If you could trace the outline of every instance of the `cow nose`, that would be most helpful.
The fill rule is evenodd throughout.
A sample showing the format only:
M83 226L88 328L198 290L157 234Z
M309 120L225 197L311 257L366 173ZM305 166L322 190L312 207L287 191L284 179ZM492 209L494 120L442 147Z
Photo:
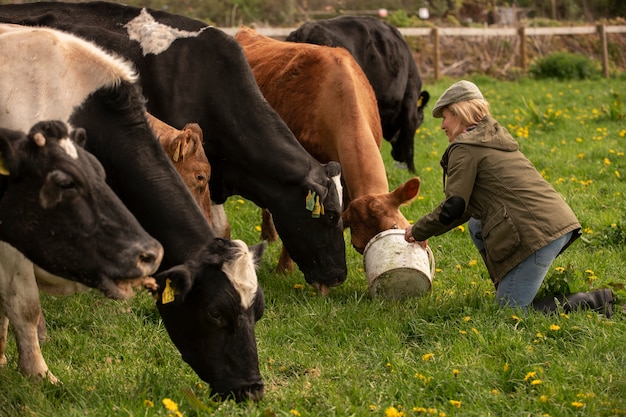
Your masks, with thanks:
M163 246L162 248L161 244L155 241L156 242L146 247L139 251L137 264L138 268L142 271L144 276L149 276L156 272L162 260L164 253Z

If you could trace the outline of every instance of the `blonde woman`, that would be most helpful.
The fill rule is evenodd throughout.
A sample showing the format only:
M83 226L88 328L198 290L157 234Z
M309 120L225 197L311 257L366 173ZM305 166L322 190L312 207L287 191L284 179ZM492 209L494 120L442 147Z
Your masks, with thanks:
M471 237L482 257L496 289L496 300L500 305L523 309L530 307L544 311L555 311L560 303L568 311L584 306L611 315L612 292L608 289L556 297L535 300L536 295L554 259L579 237L581 226L571 208L519 150L518 142L490 115L489 105L476 85L464 80L451 85L437 101L432 112L434 118L443 118L441 127L448 137L449 144L441 160L444 177L445 199L434 211L422 217L406 230L405 237L408 242L416 242L424 247L430 237L440 235L467 222Z

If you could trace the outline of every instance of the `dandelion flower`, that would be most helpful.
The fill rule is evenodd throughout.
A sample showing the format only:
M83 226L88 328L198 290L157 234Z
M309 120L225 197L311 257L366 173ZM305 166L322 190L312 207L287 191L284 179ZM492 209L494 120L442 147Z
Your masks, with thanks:
M427 353L422 356L422 360L425 361L427 361L431 360L434 356L434 354L432 353Z
M531 381L531 385L538 385L542 384L542 381L538 379L534 379L536 380Z
M462 403L460 402L462 401L454 400L449 400L450 404L456 407L456 408L460 408Z
M453 369L453 376L456 378L460 372L458 369Z
M545 395L541 395L539 398L540 401L544 403L546 403L548 401L548 397Z
M584 407L584 403L577 401L575 401L571 403L572 406L576 408L580 408Z
M509 364L507 363L505 363L503 367L503 371L505 371L505 372L509 370Z
M468 322L472 319L471 318L470 316L465 316L463 319L463 321Z
M404 417L405 415L405 413L392 406L385 410L385 416L388 417Z
M178 410L178 406L175 402L168 398L164 398L162 401L163 404L167 410L172 411L176 411Z
M471 267L476 266L478 263L478 261L474 259L473 259L469 261L468 264Z
M459 225L457 228L459 231L463 233L465 231L465 227L463 225Z
M550 330L555 331L556 331L560 330L560 326L555 324L551 324L550 326Z
M148 408L152 408L154 407L154 403L151 400L145 399L143 403L144 407Z
M528 372L524 378L524 381L528 381L530 379L535 377L537 373L534 371L530 371L532 372Z

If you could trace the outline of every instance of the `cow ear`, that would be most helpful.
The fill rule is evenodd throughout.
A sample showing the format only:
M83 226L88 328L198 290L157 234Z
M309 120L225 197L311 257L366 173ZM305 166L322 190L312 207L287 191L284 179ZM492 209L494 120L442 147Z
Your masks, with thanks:
M394 201L398 206L409 203L418 195L421 183L420 179L418 177L414 177L409 180L405 183L394 190L391 194Z
M87 140L87 135L85 129L81 128L77 128L70 132L70 138L79 146L84 148L85 145Z
M341 174L341 167L339 163L335 161L331 161L326 164L326 169L327 173L330 177L334 177Z
M424 109L428 103L430 98L430 95L428 91L422 91L419 96L417 105L418 109Z
M18 168L19 162L17 157L18 153L16 146L20 140L24 141L26 139L26 135L21 132L7 129L0 128L0 175L8 176L12 173L14 176Z
M193 281L191 270L185 265L179 265L162 272L161 272L154 277L158 287L154 294L158 304L167 304L183 300L192 287Z

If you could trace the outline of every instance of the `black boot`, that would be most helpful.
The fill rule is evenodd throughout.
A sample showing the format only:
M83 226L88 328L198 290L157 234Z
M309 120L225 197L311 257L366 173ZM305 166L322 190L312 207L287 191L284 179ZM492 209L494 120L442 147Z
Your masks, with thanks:
M532 307L536 310L546 313L555 312L558 310L558 306L562 306L564 312L567 313L583 308L587 308L602 313L609 319L613 314L612 310L613 294L610 289L602 289L589 292L582 292L566 295L559 295L546 297L538 300L533 300Z

